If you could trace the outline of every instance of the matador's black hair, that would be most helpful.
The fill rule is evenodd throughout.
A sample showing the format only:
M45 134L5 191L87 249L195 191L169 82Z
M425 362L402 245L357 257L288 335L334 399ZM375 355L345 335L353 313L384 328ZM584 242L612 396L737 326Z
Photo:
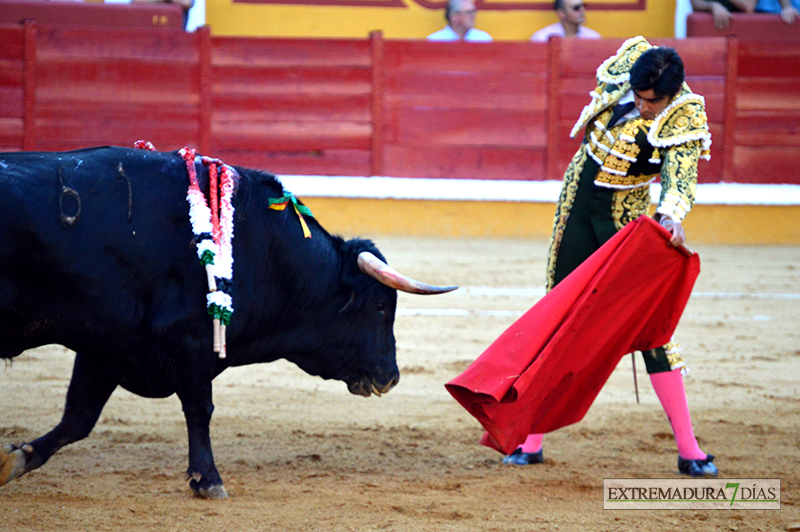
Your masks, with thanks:
M634 91L646 91L652 89L658 97L673 97L679 92L684 81L685 73L682 59L673 48L663 47L655 47L649 49L641 55L631 69L630 74L630 84Z

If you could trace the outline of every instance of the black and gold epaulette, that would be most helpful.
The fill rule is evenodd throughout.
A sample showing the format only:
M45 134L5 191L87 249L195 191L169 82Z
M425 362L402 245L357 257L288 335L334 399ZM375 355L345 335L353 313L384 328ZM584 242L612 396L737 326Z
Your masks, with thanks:
M688 86L684 84L684 91L665 108L654 120L648 132L648 140L655 148L667 148L693 141L702 141L701 157L710 160L711 134L709 130L704 98L699 95L690 92Z
M629 76L630 69L643 52L652 47L643 37L639 36L625 41L615 54L602 63L596 71L598 85L596 89L589 94L592 98L589 104L585 106L578 120L571 131L570 135L573 139L577 134L591 119L605 108L615 104L630 89Z

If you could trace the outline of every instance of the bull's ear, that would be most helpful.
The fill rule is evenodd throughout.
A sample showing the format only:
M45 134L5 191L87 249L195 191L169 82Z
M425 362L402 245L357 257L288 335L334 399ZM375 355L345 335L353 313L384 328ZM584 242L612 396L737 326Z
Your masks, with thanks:
M354 290L352 290L351 295L348 301L338 312L339 315L348 311L354 307L357 299L357 292Z

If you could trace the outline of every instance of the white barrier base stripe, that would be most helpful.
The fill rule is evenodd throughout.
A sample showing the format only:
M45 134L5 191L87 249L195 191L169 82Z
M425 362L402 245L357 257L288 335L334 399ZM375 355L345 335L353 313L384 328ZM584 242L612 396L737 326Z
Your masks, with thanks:
M322 176L278 175L285 188L300 197L317 197L449 201L494 201L555 203L559 197L562 181L531 181L430 178ZM696 192L696 203L710 205L756 205L795 206L800 205L800 185L716 183L712 184L698 184ZM654 203L658 202L661 190L659 184L652 184L651 197Z
M506 297L539 298L545 296L545 291L544 287L537 288L533 287L518 288L508 287L470 286L463 286L458 290L439 297L452 297L465 294L469 296L478 297ZM795 300L800 299L800 293L774 293L732 292L693 292L691 298L714 299L755 299L778 300Z
M278 176L284 186L298 196L413 200L496 201L521 202L546 202L557 201L562 183L554 181L532 181L445 179L385 177Z
M522 316L526 312L521 310L472 310L453 308L448 309L440 308L398 308L396 312L397 316L424 317L491 317L512 318L516 319ZM684 320L692 321L715 322L748 321L761 322L773 320L772 316L758 315L732 315L698 314L687 313L682 316Z

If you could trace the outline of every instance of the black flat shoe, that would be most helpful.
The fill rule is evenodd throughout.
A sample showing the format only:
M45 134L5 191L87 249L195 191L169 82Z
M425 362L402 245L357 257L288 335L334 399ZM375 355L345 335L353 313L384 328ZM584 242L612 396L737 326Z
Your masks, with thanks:
M506 465L530 465L543 463L543 450L533 453L525 453L519 448L512 453L504 457L502 463Z
M715 457L709 453L706 459L698 460L688 460L678 456L678 466L680 473L689 475L693 477L700 477L709 476L716 477L718 473L717 467L712 463Z

